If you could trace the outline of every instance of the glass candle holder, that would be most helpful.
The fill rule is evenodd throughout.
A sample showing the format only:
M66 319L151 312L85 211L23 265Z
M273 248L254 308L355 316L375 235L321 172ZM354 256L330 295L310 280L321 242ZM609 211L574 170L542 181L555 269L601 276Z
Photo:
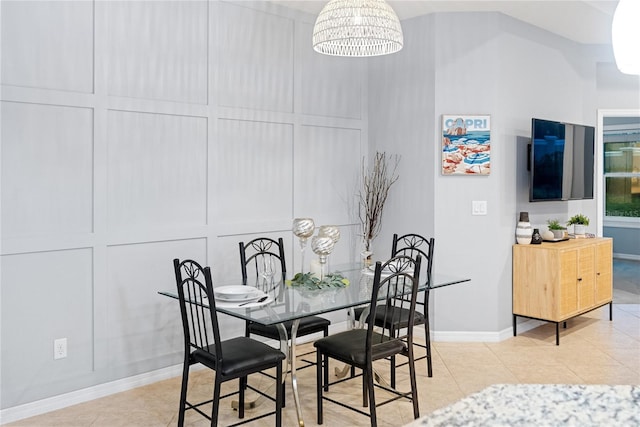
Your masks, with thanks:
M333 249L335 244L332 238L324 236L315 236L312 240L311 246L314 253L318 255L321 267L321 275L320 279L322 280L324 276L324 266L326 262L328 256Z
M340 237L340 231L339 227L332 225L324 225L319 227L319 229L318 236L323 237L329 237L336 243L339 241Z
M299 238L299 240L301 251L301 265L300 272L304 273L304 256L307 239L313 235L315 229L315 225L313 219L309 218L295 218L293 221L293 226L292 228L293 234Z
M318 236L323 237L328 237L332 239L335 247L340 238L340 230L338 226L330 225L324 225L319 227ZM327 257L327 267L330 273L331 270L330 257Z

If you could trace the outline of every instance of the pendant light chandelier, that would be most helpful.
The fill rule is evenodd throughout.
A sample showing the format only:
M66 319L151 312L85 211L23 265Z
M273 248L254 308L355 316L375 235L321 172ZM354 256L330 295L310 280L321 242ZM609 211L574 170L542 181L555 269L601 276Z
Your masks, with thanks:
M361 57L376 56L394 53L403 48L403 34L399 19L393 9L383 0L330 0L324 7L318 16L313 31L313 49L320 53L334 56Z
M618 69L623 73L628 74L640 75L640 0L620 0L614 14L612 24L612 42L614 55Z

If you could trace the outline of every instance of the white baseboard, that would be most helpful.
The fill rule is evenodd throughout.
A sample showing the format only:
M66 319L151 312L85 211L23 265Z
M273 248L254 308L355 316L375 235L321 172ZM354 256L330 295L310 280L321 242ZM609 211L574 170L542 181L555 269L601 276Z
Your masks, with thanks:
M434 342L499 342L507 339L513 337L513 330L511 326L500 331L431 331L431 340ZM531 319L517 323L517 330L518 334L531 330L548 322ZM330 329L331 333L339 332L347 329L347 322L339 322L331 325ZM414 335L425 340L424 326L415 327ZM299 339L299 343L311 341L316 337L310 337L305 341Z
M163 380L182 375L182 363L150 372L94 386L9 408L0 411L0 425L6 424L89 401L146 385ZM348 329L348 322L333 323L330 327L330 333L337 333ZM297 338L299 344L305 343L318 339L318 334ZM279 342L267 340L268 344L278 347Z
M613 258L619 259L628 260L640 261L640 255L626 254L617 253L613 253Z
M2 410L0 410L0 425L20 420L53 411L77 404L85 402L132 389L181 375L182 371L182 364L176 365L118 380L59 395Z
M39 415L74 405L132 389L181 375L182 371L182 363L150 372L98 385L9 408L0 411L0 425ZM431 331L432 341L449 342L496 342L504 340L512 336L512 328L507 328L501 331L495 332L480 331L476 332L460 331ZM529 320L518 324L518 332L524 332L545 323L534 320ZM330 330L331 334L348 330L348 321L331 323ZM302 337L296 341L300 344L312 341L319 338L315 335ZM424 339L424 327L418 327L414 330L415 335ZM278 342L272 342L276 346Z
M431 331L432 341L437 342L499 342L513 337L513 328L509 327L502 330L493 332L494 331ZM546 322L530 319L517 324L517 330L518 334L536 328ZM417 336L424 338L424 328L419 328L413 333Z
M513 336L513 328L509 327L495 332L489 331L431 331L431 338L432 342L498 342L503 341ZM517 333L519 334L531 330L548 322L532 319L528 319L517 323ZM330 327L330 334L334 334L348 329L348 321L341 322L333 322ZM318 339L318 334L302 337L297 339L298 344L308 343ZM415 327L414 336L425 339L424 326ZM277 346L278 342L268 339L267 343L273 346Z

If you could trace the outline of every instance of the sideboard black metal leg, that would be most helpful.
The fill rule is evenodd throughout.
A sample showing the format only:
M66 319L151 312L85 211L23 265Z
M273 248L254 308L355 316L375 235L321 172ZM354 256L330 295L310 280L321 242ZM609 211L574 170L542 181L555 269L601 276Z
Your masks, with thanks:
M609 305L609 313L610 321L614 320L612 318L612 304L614 303L610 302Z
M556 322L556 345L559 346L559 322Z
M516 324L516 317L517 317L514 313L513 315L513 336L515 337L517 335Z
M563 323L563 328L566 329L567 327L567 323L565 320Z

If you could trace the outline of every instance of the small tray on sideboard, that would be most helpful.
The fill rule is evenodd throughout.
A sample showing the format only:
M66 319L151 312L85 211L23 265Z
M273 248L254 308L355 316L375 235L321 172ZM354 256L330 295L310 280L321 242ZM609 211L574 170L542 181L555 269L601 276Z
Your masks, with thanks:
M543 240L544 242L555 243L563 241L566 241L570 239L570 237L560 237L562 238L544 239Z

